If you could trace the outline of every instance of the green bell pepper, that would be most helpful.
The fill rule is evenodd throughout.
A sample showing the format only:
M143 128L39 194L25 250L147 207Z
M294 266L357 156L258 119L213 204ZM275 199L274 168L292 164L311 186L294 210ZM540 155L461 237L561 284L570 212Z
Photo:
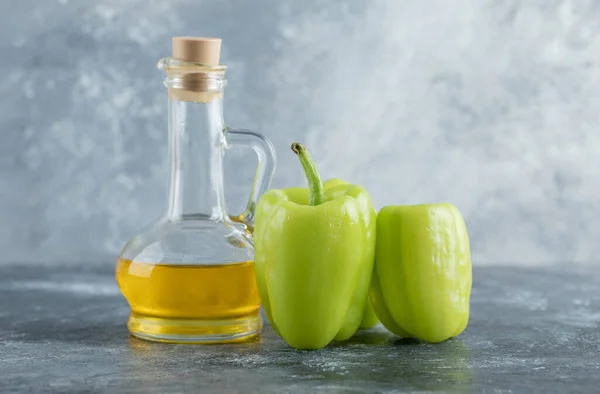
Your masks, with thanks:
M371 301L378 317L386 328L401 337L413 337L429 342L436 343L458 335L466 328L469 316L472 274L468 233L462 216L456 207L447 203L407 206L389 206L382 209L377 215L377 238L374 270L370 292Z
M316 349L324 347L333 340L347 340L354 334L362 323L371 324L368 315L363 323L363 313L367 309L375 246L376 216L368 193L362 186L349 184L338 179L333 179L323 184L319 174L306 149L299 144L292 144L292 150L298 155L308 180L309 188L293 188L269 191L262 196L257 205L254 234L255 260L255 272L262 305L266 315L275 331L292 347L300 349Z
M374 310L371 302L368 296L364 305L364 309L361 322L359 328L363 329L367 329L372 327L378 324L379 320Z

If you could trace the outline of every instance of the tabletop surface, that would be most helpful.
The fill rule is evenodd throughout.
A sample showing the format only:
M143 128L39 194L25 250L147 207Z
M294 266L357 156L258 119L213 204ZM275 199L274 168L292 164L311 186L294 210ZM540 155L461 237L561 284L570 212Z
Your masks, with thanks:
M457 338L435 345L395 337L380 326L359 333L347 342L334 344L317 351L297 351L288 347L267 325L260 339L247 343L232 345L174 345L150 343L129 337L126 326L128 307L115 284L112 265L82 267L16 266L0 267L0 392L83 392L172 393L195 392L235 393L330 392L511 392L598 392L600 385L600 276L593 267L563 266L544 268L483 267L474 269L471 318L467 330Z

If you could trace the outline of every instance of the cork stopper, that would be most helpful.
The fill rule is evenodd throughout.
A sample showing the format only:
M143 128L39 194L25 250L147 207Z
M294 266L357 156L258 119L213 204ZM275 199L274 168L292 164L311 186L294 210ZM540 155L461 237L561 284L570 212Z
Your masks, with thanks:
M199 63L212 66L218 66L219 64L221 44L221 39L217 38L195 37L172 37L172 57L178 60L188 62Z

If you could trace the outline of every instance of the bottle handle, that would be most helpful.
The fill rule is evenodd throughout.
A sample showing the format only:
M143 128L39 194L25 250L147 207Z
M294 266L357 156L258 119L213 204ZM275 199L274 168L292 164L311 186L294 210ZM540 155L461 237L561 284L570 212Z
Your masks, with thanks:
M249 147L253 149L257 155L258 159L258 163L256 173L247 205L243 213L239 215L229 215L229 218L234 222L243 224L246 232L252 240L253 233L255 209L259 199L269 188L275 171L276 161L276 154L273 144L264 136L258 133L247 130L238 130L226 129L224 134L226 143L228 149L235 147Z

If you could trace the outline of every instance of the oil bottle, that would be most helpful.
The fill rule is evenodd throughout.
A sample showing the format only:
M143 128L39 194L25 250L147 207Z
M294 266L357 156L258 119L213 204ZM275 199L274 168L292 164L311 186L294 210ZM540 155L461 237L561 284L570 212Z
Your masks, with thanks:
M158 219L126 244L117 260L116 277L119 288L131 307L128 328L132 335L146 340L180 343L221 343L243 341L259 334L263 326L259 310L260 304L254 276L252 226L255 204L262 193L268 189L275 169L275 151L270 141L258 133L227 129L223 116L223 97L226 66L219 64L221 40L214 38L190 37L173 37L172 56L160 60L157 66L167 74L164 84L168 91L168 115L170 170L170 184L165 212ZM226 150L237 146L253 148L258 157L258 168L246 210L241 215L230 215L225 206L222 159Z

